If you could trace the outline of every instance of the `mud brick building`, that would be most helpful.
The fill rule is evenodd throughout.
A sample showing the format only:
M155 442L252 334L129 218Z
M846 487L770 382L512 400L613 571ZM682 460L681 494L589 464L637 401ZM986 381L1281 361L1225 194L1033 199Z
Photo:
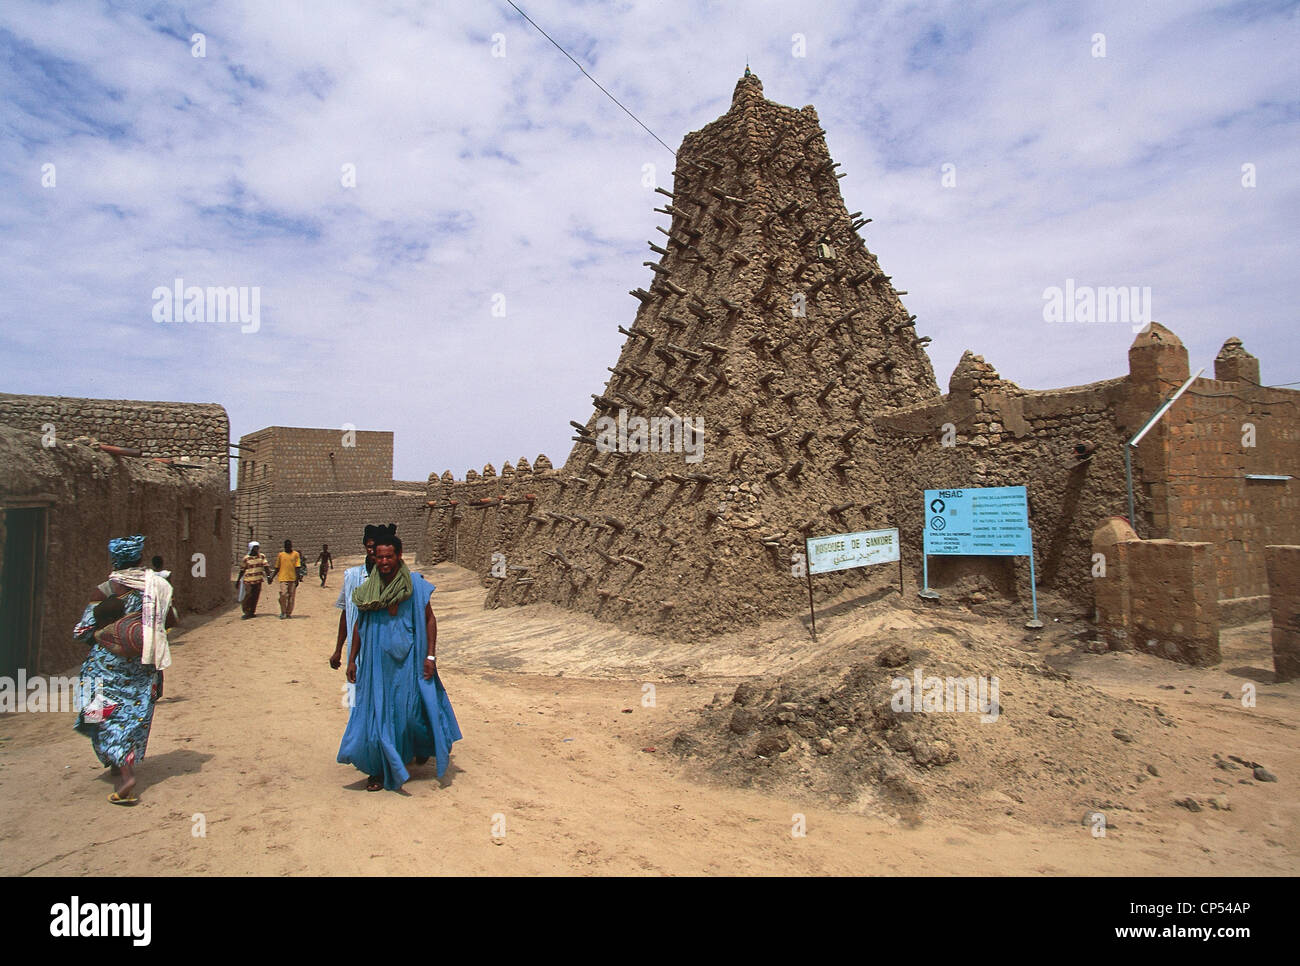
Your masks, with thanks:
M644 286L631 290L638 307L618 358L560 469L520 464L455 480L448 471L428 480L427 554L480 570L496 606L546 600L647 632L706 634L807 610L807 585L791 573L806 536L898 525L911 579L919 578L923 488L1026 485L1039 583L1083 604L1092 602L1092 533L1112 515L1127 513L1124 443L1189 375L1186 350L1171 331L1153 322L1131 347L1127 376L1055 391L1025 389L1003 379L982 357L966 352L941 395L915 319L858 232L867 219L847 210L816 111L771 103L749 72L737 82L729 112L681 142L672 190L658 188L669 223L648 246L658 257ZM1136 536L1206 544L1168 574L1214 574L1213 613L1261 613L1269 600L1264 545L1299 543L1300 392L1260 387L1258 362L1230 338L1215 363L1215 378L1197 380L1134 453ZM683 423L703 420L701 459L689 461L683 445L656 452L600 446L602 419L676 420L678 443L700 441ZM977 572L1009 597L1028 597L1027 562L1015 558L935 558L930 583L942 590ZM821 575L814 585L820 598L897 579L887 568ZM1218 650L1215 646L1179 652L1206 664Z
M111 538L139 533L145 534L144 562L159 554L172 575L178 609L185 612L210 610L230 601L230 584L225 564L229 533L228 418L220 405L0 395L0 675L12 676L19 667L38 672L62 671L84 658L86 646L71 640L71 631L92 591L112 569L106 546ZM99 445L144 451L142 456L116 455Z
M231 556L236 562L245 554L249 540L257 539L272 557L288 538L307 560L315 560L323 544L328 544L335 555L358 552L361 531L366 523L397 523L408 554L417 554L424 531L424 482L393 481L393 432L281 427L269 427L242 437L238 444L239 460L231 535Z
M217 404L199 404L157 401L113 400L23 395L0 393L0 424L40 434L52 433L54 438L65 442L84 437L121 447L141 450L141 456L148 458L182 457L193 462L226 464L229 453L229 420L224 407Z

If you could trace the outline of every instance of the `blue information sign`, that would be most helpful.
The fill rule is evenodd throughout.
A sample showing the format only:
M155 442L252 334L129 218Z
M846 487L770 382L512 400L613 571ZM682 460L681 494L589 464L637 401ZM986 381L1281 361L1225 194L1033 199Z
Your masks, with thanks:
M924 491L925 507L924 553L928 555L995 555L1032 556L1032 543L1028 521L1027 492L1024 486L984 488L966 488Z

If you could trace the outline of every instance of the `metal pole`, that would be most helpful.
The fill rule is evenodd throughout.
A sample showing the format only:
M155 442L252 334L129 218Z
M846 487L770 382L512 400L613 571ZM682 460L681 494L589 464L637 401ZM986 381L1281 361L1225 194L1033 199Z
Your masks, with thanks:
M939 594L928 587L928 556L924 551L924 544L923 547L923 588L917 595L924 599L939 599Z
M1131 459L1132 445L1126 442L1124 446L1127 493L1128 521L1137 534L1135 514Z
M1031 588L1031 596L1033 612L1033 617L1025 626L1031 629L1038 629L1043 627L1043 623L1039 620L1038 615L1036 597L1036 583L1034 561L1032 530L1030 532L1030 552L1029 557Z
M808 585L810 608L812 639L815 643L817 640L815 621L815 609L813 599L813 590L811 578L810 557L808 550L808 545L807 538L805 538L805 569Z
M1198 372L1190 377L1153 415L1135 437L1130 441L1130 445L1136 446L1150 429L1205 370L1204 366Z

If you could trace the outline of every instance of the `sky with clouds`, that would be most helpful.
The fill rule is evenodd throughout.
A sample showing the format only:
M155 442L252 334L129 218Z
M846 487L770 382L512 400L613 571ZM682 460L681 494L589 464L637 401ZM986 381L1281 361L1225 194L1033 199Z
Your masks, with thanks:
M627 290L646 284L660 197L642 183L646 164L670 188L673 157L503 0L456 2L41 3L5 0L0 10L0 392L217 402L228 408L234 438L271 424L394 430L396 478L411 480L545 453L558 464L570 449L568 420L586 421L638 304ZM861 232L919 320L941 387L967 347L1026 388L1057 388L1125 374L1131 325L1045 323L1044 290L1063 285L1149 287L1154 318L1177 332L1197 369L1233 334L1260 358L1266 385L1300 380L1293 281L1300 215L1300 3L827 3L517 0L520 7L669 146L724 113L747 60L774 102L817 107L848 208L873 219ZM155 322L155 288L187 285L259 288L259 327Z

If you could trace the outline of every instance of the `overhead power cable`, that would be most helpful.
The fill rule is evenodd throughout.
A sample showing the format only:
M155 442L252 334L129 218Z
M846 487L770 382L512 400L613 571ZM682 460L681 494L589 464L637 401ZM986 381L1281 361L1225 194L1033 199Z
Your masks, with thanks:
M640 126L671 153L676 157L676 152L652 131L624 105L605 88L566 50L535 22L512 0L506 0L521 16L559 50L596 86Z

